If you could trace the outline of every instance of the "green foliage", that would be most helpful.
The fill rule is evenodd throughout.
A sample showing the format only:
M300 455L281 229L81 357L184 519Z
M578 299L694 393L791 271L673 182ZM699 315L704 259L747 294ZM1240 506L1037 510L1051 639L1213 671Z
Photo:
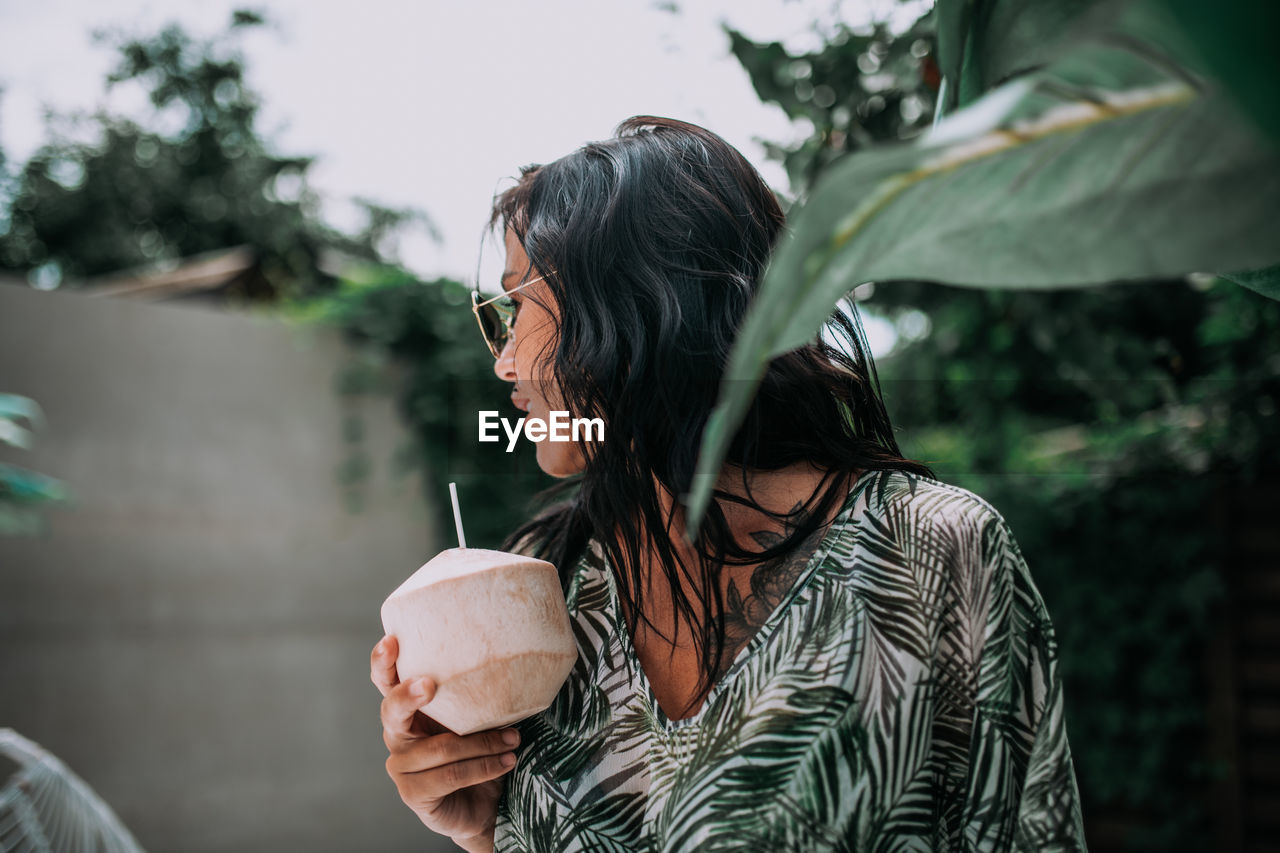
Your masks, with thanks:
M1212 494L1211 481L1182 472L1146 470L1139 476L1114 481L1110 486L1056 484L1051 477L986 483L987 496L1001 507L1029 558L1039 588L1049 604L1058 632L1067 705L1066 716L1078 779L1085 798L1085 825L1110 813L1132 813L1127 834L1128 848L1164 851L1210 850L1202 790L1210 770L1204 748L1204 682L1199 665L1211 620L1221 596L1221 583L1213 560L1220 546L1205 522L1205 497Z
M1280 303L1219 278L1204 275L1147 283L1116 283L1100 287L988 290L903 280L859 287L859 310L889 319L899 334L894 350L877 363L887 405L905 455L929 462L943 479L964 486L991 500L1008 520L1053 616L1061 648L1068 724L1087 826L1106 820L1129 850L1198 851L1211 848L1205 785L1225 768L1207 748L1204 651L1221 599L1221 531L1212 525L1212 513L1238 484L1280 478L1280 461L1272 450L1280 441L1280 364L1272 343L1280 337ZM737 51L757 85L797 58L779 51ZM1275 270L1230 276L1240 284L1267 287ZM813 139L777 154L802 159L819 145ZM920 86L928 70L922 67L903 75L901 89ZM775 89L780 105L795 94ZM846 161L832 157L831 173ZM862 158L875 144L848 157Z
M1260 269L1243 271L1224 275L1226 279L1270 298L1280 300L1280 264Z
M1060 637L1072 747L1089 817L1128 814L1130 848L1165 851L1209 849L1204 789L1216 765L1207 748L1203 659L1221 592L1222 531L1213 525L1213 513L1236 485L1280 476L1273 448L1279 439L1280 364L1264 343L1280 335L1280 305L1220 280L1205 290L1164 285L1165 300L1152 300L1153 286L1129 285L1102 290L1015 294L998 306L983 291L935 293L934 328L957 323L962 331L916 341L880 364L889 406L906 454L929 460L943 478L976 490L997 505L1010 521L1052 613ZM1002 367L1010 382L983 381ZM921 303L939 289L922 286Z
M469 292L463 284L445 279L422 282L402 270L378 265L352 270L332 295L286 305L287 315L298 321L339 327L363 357L354 360L339 380L339 393L356 396L369 393L394 393L399 413L414 437L412 445L397 453L393 463L398 471L423 470L425 498L437 509L438 530L446 541L452 540L453 521L446 484L457 481L469 547L495 547L528 513L531 497L549 483L537 467L531 444L522 441L513 453L505 454L505 446L477 442L477 413L482 410L504 410L511 389L493 373L493 359L482 340L469 305ZM358 480L362 474L363 454L356 453L348 462L347 477ZM386 363L399 367L389 385L371 380L387 376ZM359 442L358 426L352 427L353 445Z
M358 347L338 383L338 392L349 399L367 393L397 393L402 416L415 436L415 444L396 453L390 462L397 471L425 467L429 501L441 509L442 530L450 530L445 483L458 480L472 544L496 544L525 514L527 497L542 481L527 452L496 456L476 451L475 410L501 408L509 392L496 378L459 283L423 283L383 263L395 256L397 238L407 227L422 227L438 239L434 223L419 209L390 207L368 198L353 199L366 215L366 226L357 234L340 234L320 221L317 196L307 185L310 157L276 154L257 126L259 98L248 83L236 41L242 31L265 22L257 12L236 11L226 32L211 40L197 40L175 25L142 37L109 32L99 36L119 57L107 85L142 86L155 110L158 130L110 114L60 120L50 126L55 136L13 175L0 170L0 195L8 204L0 218L0 267L23 271L40 287L73 286L79 278L145 265L163 266L195 254L243 245L253 248L277 304L290 316L338 325ZM359 507L360 486L376 462L365 448L358 406L352 406L343 425L349 451L336 470L352 510ZM5 468L10 495L29 495L53 484L29 472ZM349 267L344 281L320 270ZM394 376L385 369L389 362L400 365Z
M262 23L253 13L236 13L229 31L212 40L198 40L174 25L152 35L133 37L118 33L98 34L118 55L118 63L108 78L108 86L142 86L155 110L157 130L108 114L57 119L49 126L54 136L18 172L9 191L8 229L0 234L0 267L29 272L41 287L138 266L171 264L184 257L242 245L252 247L274 292L292 297L325 292L333 282L317 270L325 249L375 260L389 230L426 217L418 211L395 211L365 202L370 227L362 234L347 237L326 226L319 218L318 199L306 181L312 158L276 154L257 128L258 98L245 80L243 61L234 44L239 32Z
M1009 1L963 4L971 28L960 60L942 62L960 66L959 109L916 144L883 146L847 157L834 165L793 219L793 236L778 247L731 355L719 404L709 421L689 506L690 529L696 529L710 494L710 484L769 359L811 340L844 294L861 282L924 279L976 287L1060 287L1257 267L1277 261L1273 222L1280 213L1280 156L1243 124L1215 91L1204 91L1180 59L1188 54L1186 42L1149 3L1114 3L1064 28L1063 19L1088 4ZM965 80L979 79L979 89L1012 74L1016 77L976 99ZM1033 34L1037 21L1047 45L1041 55Z
M37 507L67 500L68 494L64 485L58 480L28 469L0 462L0 535L34 535L41 532L43 521ZM0 443L22 448L31 447L34 431L44 423L43 412L37 403L29 398L11 394L0 394Z
M1208 749L1203 657L1221 595L1222 532L1213 524L1214 512L1239 484L1280 478L1280 462L1272 450L1280 440L1280 363L1268 343L1280 337L1280 304L1220 280L1192 285L1170 283L1044 292L990 292L915 285L880 289L889 310L927 310L934 332L902 346L879 363L885 398L906 455L927 460L943 479L972 489L992 501L1008 518L1052 614L1062 647L1068 722L1087 819L1126 815L1130 849L1169 851L1209 849L1204 787L1222 767Z
M902 34L894 34L882 23L860 31L841 26L820 51L792 56L781 43L758 44L729 28L732 54L750 71L753 85L762 102L777 104L791 119L809 119L815 132L792 150L766 141L766 151L784 164L793 187L807 188L832 161L844 154L869 147L877 141L912 138L929 125L939 78L933 58L933 35L926 17Z
M984 93L1013 78L1035 70L1074 49L1072 36L1081 18L1095 8L1105 6L1100 0L941 0L934 9L940 70L947 84L939 117L974 102Z

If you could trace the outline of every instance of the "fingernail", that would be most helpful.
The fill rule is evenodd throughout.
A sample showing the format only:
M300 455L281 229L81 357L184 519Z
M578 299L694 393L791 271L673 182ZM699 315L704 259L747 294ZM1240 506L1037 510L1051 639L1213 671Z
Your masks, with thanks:
M504 742L509 745L514 746L518 744L520 739L519 733L515 730L504 730L503 737Z
M500 757L501 764L506 767L512 767L516 762L516 756L512 753L505 753Z
M418 681L411 687L411 691L414 696L420 698L425 698L428 692L428 683L426 679L422 679Z

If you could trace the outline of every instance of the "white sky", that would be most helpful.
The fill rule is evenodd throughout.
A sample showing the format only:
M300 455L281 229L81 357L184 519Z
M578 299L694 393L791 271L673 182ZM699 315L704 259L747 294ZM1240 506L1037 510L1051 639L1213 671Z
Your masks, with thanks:
M155 125L140 90L120 87L108 98L102 81L115 60L108 48L92 43L90 31L109 26L147 34L174 20L196 35L211 35L224 27L236 7L264 10L274 26L246 32L243 41L249 84L264 98L259 127L280 153L319 157L309 175L335 225L354 227L347 198L361 195L389 205L425 208L444 236L439 246L422 234L404 238L401 259L419 275L472 279L490 200L500 181L526 163L550 161L593 139L606 138L622 118L642 113L672 116L705 125L739 148L777 189L788 190L781 166L767 161L756 138L787 142L807 136L808 126L793 125L777 107L760 104L746 73L729 53L722 20L758 41L781 40L794 50L817 46L814 21L860 23L894 14L896 0L679 0L676 15L651 0L454 0L365 0L359 4L332 0L269 0L257 3L220 0L0 0L0 145L13 163L29 156L44 138L43 112L109 108Z

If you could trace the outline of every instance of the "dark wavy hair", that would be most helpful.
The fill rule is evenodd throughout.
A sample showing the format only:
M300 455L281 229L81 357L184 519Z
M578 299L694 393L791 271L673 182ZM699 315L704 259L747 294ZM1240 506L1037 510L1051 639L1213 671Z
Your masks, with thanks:
M784 212L761 176L738 151L714 133L690 123L641 115L621 122L611 139L591 143L549 164L524 166L516 185L495 197L489 228L511 229L548 287L524 292L528 300L549 289L558 326L554 352L544 353L563 404L577 416L603 417L606 439L584 445L585 470L546 494L568 496L513 532L503 547L533 542L532 553L559 566L563 583L592 538L600 543L613 569L629 626L644 618L641 599L646 565L661 567L678 614L695 628L701 677L695 696L702 696L721 668L725 644L724 603L720 592L722 567L778 559L799 547L846 498L851 475L859 470L898 469L933 478L926 464L902 458L879 392L879 382L852 303L833 314L825 335L772 361L727 457L741 472L746 498L717 489L695 543L698 565L684 565L671 541L680 502L660 499L659 487L671 496L684 496L691 486L701 438L736 334L785 222ZM765 511L751 498L749 471L780 469L808 461L828 473L802 508L784 515ZM736 540L727 525L722 502L746 504L783 523L790 534L758 551ZM694 600L684 593L681 576L690 580Z

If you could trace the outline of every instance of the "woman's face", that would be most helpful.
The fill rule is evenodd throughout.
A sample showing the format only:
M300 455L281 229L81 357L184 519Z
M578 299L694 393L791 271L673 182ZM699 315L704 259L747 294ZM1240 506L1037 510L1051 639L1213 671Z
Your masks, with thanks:
M510 294L517 306L511 334L495 365L495 372L502 380L514 383L511 398L514 405L525 412L527 417L550 421L549 411L566 409L552 379L552 361L556 348L556 305L546 282L537 282ZM535 444L538 466L546 473L555 477L567 477L585 469L585 458L579 443L544 440ZM541 275L542 271L530 267L529 260L515 232L509 229L505 233L506 254L501 286L509 292L525 281Z

